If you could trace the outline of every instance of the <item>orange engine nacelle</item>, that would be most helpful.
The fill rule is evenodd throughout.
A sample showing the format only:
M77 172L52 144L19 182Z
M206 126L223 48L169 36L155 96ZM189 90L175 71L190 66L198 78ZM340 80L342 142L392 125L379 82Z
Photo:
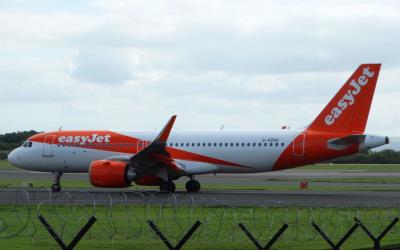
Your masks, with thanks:
M113 187L117 188L128 187L135 178L136 174L133 169L128 167L126 162L117 161L101 160L91 162L89 169L89 178L92 185L98 187Z

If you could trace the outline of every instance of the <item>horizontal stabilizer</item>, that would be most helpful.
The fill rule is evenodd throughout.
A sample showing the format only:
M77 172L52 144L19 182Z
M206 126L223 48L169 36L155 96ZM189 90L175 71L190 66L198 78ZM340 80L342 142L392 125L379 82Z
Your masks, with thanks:
M366 135L358 134L353 134L355 135L351 135L340 138L336 138L328 141L328 148L337 150L341 150L346 148L348 146L355 144L360 144L364 142L366 137Z

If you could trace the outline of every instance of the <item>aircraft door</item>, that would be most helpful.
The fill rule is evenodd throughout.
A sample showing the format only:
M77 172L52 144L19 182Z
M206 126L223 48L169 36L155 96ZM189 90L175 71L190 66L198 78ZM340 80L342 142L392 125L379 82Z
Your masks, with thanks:
M304 156L305 152L305 142L306 136L304 132L303 132L296 136L296 137L293 141L293 153L294 155L299 157Z
M52 157L54 156L53 149L53 144L55 137L55 135L47 135L45 138L43 146L43 152L42 156L45 157Z

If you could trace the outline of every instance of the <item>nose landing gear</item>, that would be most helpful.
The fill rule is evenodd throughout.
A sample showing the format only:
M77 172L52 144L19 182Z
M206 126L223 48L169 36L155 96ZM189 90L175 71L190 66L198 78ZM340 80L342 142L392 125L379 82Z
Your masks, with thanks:
M54 177L54 184L52 184L51 188L53 192L57 192L61 191L61 187L60 180L63 173L61 172L55 172L53 173Z

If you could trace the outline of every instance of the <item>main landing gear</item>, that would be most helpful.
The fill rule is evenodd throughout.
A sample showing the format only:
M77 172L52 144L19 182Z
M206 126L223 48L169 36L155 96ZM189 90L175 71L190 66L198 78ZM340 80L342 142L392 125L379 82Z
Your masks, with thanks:
M201 187L200 183L196 180L192 178L192 179L187 182L186 185L186 189L187 191L192 193L197 192L199 191Z
M191 176L191 180L189 180L186 184L186 188L187 192L194 193L199 191L201 187L200 183L192 177ZM165 192L174 193L176 189L176 188L175 184L171 181L165 181L160 184L160 190L161 192Z
M61 172L55 172L53 173L54 177L54 184L52 184L51 188L53 192L58 192L62 189L61 188L60 180L63 173Z
M169 182L163 182L160 186L160 191L163 192L167 192L174 193L176 189L176 188L175 184L171 181L167 181Z

